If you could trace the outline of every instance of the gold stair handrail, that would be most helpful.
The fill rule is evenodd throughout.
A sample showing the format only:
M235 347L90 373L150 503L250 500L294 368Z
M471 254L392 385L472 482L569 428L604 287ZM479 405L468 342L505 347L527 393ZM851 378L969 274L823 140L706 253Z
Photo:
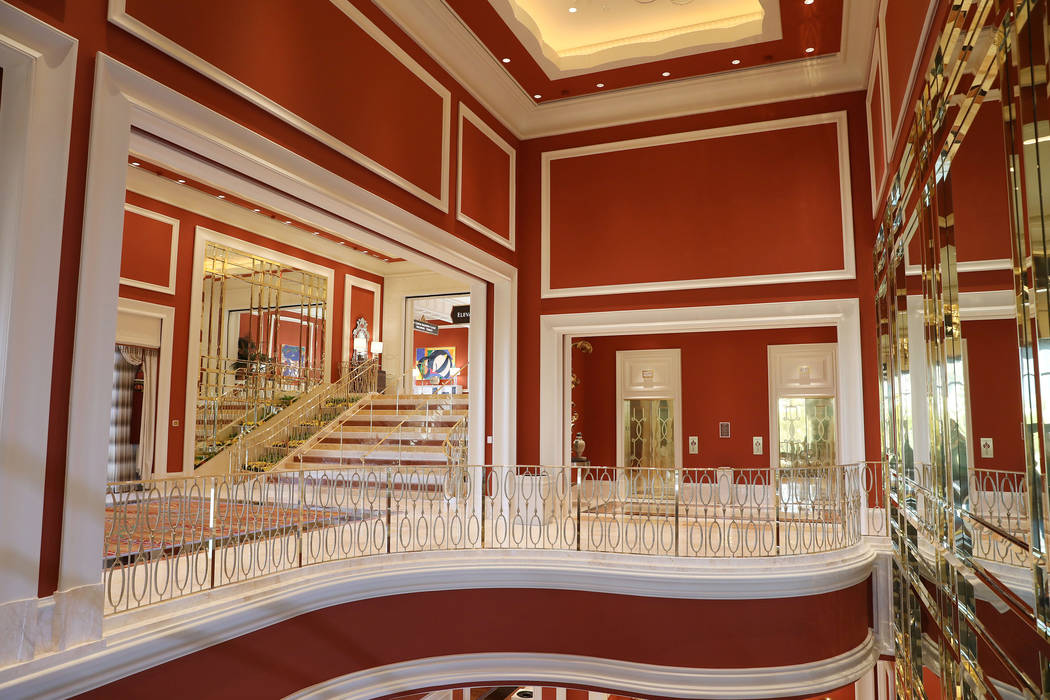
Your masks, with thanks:
M361 463L364 464L367 457L384 443L393 433L401 428L408 419L403 419L389 431L365 453L360 456Z

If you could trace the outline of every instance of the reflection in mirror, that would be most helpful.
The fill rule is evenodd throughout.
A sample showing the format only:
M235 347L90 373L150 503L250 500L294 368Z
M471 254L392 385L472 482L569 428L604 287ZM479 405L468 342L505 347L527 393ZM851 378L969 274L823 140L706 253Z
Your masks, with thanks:
M213 243L206 244L203 270L200 366L196 434L196 464L203 464L237 436L255 427L324 380L327 286L326 277Z

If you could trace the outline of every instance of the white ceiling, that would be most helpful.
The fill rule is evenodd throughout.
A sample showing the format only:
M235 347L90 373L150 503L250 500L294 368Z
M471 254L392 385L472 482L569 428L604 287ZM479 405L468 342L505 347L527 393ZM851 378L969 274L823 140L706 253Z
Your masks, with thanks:
M684 4L665 0L488 0L551 79L599 68L636 64L657 58L699 53L763 41L779 40L782 36L778 0L692 0Z

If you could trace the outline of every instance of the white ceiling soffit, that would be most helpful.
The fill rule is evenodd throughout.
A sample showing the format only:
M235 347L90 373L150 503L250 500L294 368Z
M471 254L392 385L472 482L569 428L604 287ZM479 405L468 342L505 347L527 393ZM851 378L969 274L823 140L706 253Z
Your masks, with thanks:
M845 3L841 49L838 54L655 84L538 104L522 90L501 65L442 0L375 0L376 4L402 28L520 139L532 138L683 115L860 90L866 87L879 0L850 0Z
M779 0L705 0L688 4L620 2L603 2L599 12L568 13L563 4L542 0L488 0L550 79L554 80L597 70L614 68L782 39Z

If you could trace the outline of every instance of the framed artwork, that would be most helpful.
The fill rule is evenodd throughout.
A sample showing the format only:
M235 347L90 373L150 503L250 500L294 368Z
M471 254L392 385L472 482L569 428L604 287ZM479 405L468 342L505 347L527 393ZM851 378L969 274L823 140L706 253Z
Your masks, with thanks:
M446 379L453 375L456 368L454 347L435 347L433 348L416 348L416 373L421 380L438 379Z
M282 376L295 377L299 376L300 366L305 353L305 348L301 346L286 344L281 346L281 352Z

